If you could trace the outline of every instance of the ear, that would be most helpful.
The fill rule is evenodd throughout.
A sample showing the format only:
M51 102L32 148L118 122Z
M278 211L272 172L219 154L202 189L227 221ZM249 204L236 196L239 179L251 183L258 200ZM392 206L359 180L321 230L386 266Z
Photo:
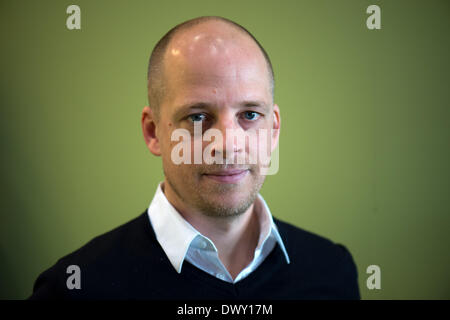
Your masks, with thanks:
M277 146L278 145L280 129L281 121L280 115L280 111L278 105L274 104L273 111L273 123L272 130L273 128L272 135L272 139L271 152L273 152Z
M144 139L147 146L151 153L157 156L161 156L161 152L159 140L157 136L157 126L154 115L152 110L149 106L145 106L142 112L141 119L141 123Z

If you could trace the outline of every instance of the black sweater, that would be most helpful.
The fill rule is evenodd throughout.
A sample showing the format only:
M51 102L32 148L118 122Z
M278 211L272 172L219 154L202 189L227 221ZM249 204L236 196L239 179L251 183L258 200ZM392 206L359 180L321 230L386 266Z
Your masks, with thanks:
M278 244L256 270L240 281L234 284L218 279L184 261L181 273L176 272L156 239L146 211L141 215L127 223L92 240L81 248L57 261L51 268L43 272L36 280L31 299L155 299L159 300L222 299L360 299L357 281L357 269L350 253L344 246L274 218L290 259L288 264ZM68 289L66 282L73 272L68 273L67 268L71 265L77 265L80 269L81 289Z

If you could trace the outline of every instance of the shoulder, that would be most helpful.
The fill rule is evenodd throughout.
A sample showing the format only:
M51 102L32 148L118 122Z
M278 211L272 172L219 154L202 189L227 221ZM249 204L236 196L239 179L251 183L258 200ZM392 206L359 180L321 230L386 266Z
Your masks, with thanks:
M101 263L101 261L107 261L116 258L125 254L136 254L142 247L150 242L148 237L151 237L151 228L149 228L149 222L145 212L129 221L111 230L93 238L78 249L64 256L57 261L61 264L73 263L71 264L84 264Z
M287 222L274 218L274 221L278 229L291 261L291 268L297 272L308 276L308 281L316 283L322 283L324 287L332 288L333 292L338 291L337 297L344 298L359 299L358 276L357 267L351 253L345 245L335 242L325 237L303 229Z
M326 237L296 226L288 222L283 221L277 218L273 218L287 251L290 256L297 257L301 257L303 261L307 261L314 260L315 263L324 262L337 261L351 255L349 251L345 245L337 243Z
M151 237L151 228L146 211L137 217L107 232L97 236L75 251L60 259L61 262L67 259L86 261L94 261L94 260L118 253L129 252L130 249L139 250L141 246L149 243L149 237Z
M289 247L290 251L293 251L300 254L302 253L315 252L313 253L323 252L327 252L331 251L336 250L336 244L331 240L325 237L304 229L274 217L274 222L278 229L281 237L286 247Z
M135 262L140 260L144 257L149 257L148 252L152 250L152 246L155 241L151 241L153 236L151 226L146 213L146 211L137 217L105 233L94 238L78 249L60 258L53 266L41 273L35 282L31 299L60 299L65 297L68 293L65 286L71 266L75 266L80 269L83 276L83 283L89 283L89 282L101 284L105 280L114 278L120 271L129 270L130 266L137 266Z

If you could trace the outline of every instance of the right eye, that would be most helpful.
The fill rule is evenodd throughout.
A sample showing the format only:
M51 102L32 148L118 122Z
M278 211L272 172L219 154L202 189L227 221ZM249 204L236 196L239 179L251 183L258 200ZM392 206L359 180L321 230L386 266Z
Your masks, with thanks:
M194 123L195 122L204 121L206 118L207 117L203 114L191 114L193 115L189 115L188 118L190 121Z

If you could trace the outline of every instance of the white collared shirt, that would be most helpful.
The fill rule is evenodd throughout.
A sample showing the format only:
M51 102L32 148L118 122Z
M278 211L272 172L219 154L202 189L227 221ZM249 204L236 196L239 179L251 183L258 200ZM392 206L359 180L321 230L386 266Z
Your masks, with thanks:
M226 282L235 283L243 279L256 269L264 260L278 243L285 256L287 264L291 262L279 233L268 207L261 195L259 193L254 205L254 211L258 216L258 220L260 224L260 235L255 251L253 261L239 273L234 280L222 263L219 258L217 249L212 241L208 238L204 236L182 217L176 209L168 201L161 188L162 183L160 183L152 200L147 211L149 218L157 239L171 263L177 272L181 273L182 265L185 259L198 268Z

